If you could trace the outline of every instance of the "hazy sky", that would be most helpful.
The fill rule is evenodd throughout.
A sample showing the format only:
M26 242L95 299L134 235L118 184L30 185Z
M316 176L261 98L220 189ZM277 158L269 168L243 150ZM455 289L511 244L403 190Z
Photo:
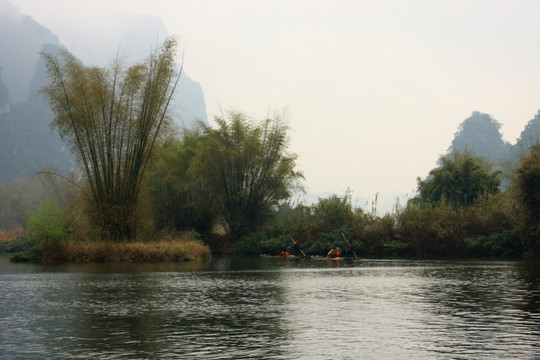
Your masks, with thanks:
M185 52L184 67L187 74L202 85L210 119L224 109L242 110L256 118L263 118L275 111L287 107L292 131L291 150L299 155L298 166L304 172L306 188L313 193L331 192L341 195L350 187L357 205L363 207L379 193L379 208L390 209L396 197L414 194L417 178L426 176L449 146L459 124L475 110L489 114L502 124L503 138L513 143L529 120L533 118L540 106L540 0L404 0L342 1L286 0L282 1L192 0L127 0L87 1L65 0L8 0L60 37L60 41L76 54L91 46L93 51L100 52L99 43L120 41L114 35L126 17L137 14L149 14L162 18L169 32L179 36Z

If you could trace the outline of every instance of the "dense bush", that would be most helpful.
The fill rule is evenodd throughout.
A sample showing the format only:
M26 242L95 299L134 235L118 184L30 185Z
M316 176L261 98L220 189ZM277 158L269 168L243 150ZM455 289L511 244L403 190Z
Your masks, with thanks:
M10 260L14 262L41 262L43 259L43 249L41 249L35 246L30 246L32 247L27 248L22 251L16 253L10 257Z
M250 255L257 255L262 254L273 255L277 255L288 246L292 246L293 244L285 234L278 237L272 237L264 231L245 234L240 240L235 243L233 250L236 253Z
M395 257L402 257L414 255L414 253L410 243L403 240L399 234L396 234L394 240L386 241L382 242L382 255L386 256Z
M513 234L511 230L507 230L500 233L492 234L488 236L482 236L464 239L469 251L469 256L486 257L494 257L515 258L521 256L523 250L519 239Z
M399 233L402 239L408 241L416 256L424 257L435 256L454 256L463 254L465 247L463 241L465 237L464 228L465 217L463 215L463 209L453 207L453 206L443 202L434 207L427 204L410 204L401 215L399 226Z
M289 235L301 241L301 247L308 255L325 255L334 245L346 250L349 242L353 244L356 253L361 256L407 257L486 256L508 257L519 256L522 250L512 232L516 219L516 210L511 198L502 192L497 194L479 197L476 202L467 207L458 207L444 200L434 205L429 203L412 201L403 209L396 209L394 213L378 217L375 211L366 212L361 209L353 209L346 195L342 198L333 196L309 207L302 205L293 207L289 204L280 208L274 216L274 223L264 231L250 234L239 241L234 249L235 252L247 254L276 254L289 243Z
M307 252L313 255L326 255L331 248L335 246L345 250L346 247L345 240L343 239L339 229L335 229L337 230L326 232L322 232L317 235L312 241L307 241L306 244L307 248Z
M516 196L520 206L519 220L516 232L520 238L527 256L540 257L540 160L540 145L538 144L531 147L528 155L524 156L516 170Z
M26 236L24 233L20 234L22 230L16 229L13 231L2 231L1 234L2 235L0 243L0 253L11 254L10 260L17 262L37 262L41 261L43 254L43 248L36 246L35 242Z
M19 236L9 241L4 241L0 243L0 252L13 254L24 251L30 248L35 246L35 243L27 237L23 235L24 236Z

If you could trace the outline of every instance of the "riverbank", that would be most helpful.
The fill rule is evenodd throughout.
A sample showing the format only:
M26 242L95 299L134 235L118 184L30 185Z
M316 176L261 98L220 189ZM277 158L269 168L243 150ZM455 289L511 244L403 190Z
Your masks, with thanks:
M79 241L75 240L65 241L46 247L40 246L22 234L18 234L11 239L3 238L0 245L0 252L10 255L11 261L20 262L67 263L103 263L134 262L142 263L147 262L153 263L160 262L207 261L211 259L211 252L209 247L190 233L153 241L114 242L102 241Z

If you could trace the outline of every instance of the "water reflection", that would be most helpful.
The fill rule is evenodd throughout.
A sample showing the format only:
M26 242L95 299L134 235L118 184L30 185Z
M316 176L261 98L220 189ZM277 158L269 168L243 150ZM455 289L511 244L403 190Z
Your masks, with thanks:
M540 356L540 266L521 262L477 262L366 260L359 262L345 262L251 258L220 258L209 264L128 264L42 267L7 263L0 258L0 358L123 358L240 359L245 358L302 359L486 358L535 358Z
M423 281L418 292L422 298L418 300L425 310L425 327L431 329L429 341L432 345L431 351L455 358L469 358L490 357L481 354L497 353L511 358L532 357L537 351L535 343L539 340L531 331L535 324L526 320L531 314L521 310L527 290L522 287L522 283L516 270L516 263L478 262L459 263L455 263L430 266L423 268L421 279L430 281Z

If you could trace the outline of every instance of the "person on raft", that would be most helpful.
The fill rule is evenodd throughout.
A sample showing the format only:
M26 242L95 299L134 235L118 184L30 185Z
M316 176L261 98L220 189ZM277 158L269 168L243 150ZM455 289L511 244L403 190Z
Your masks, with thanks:
M288 257L292 254L292 250L291 246L285 246L281 253L282 256Z
M298 240L295 240L294 246L294 250L293 254L296 256L299 256L300 254L300 245Z
M348 243L348 247L346 251L345 252L345 256L348 257L355 257L356 259L356 255L355 255L353 246L352 241Z
M339 247L333 246L329 252L328 251L327 257L340 257L341 253L341 249Z

